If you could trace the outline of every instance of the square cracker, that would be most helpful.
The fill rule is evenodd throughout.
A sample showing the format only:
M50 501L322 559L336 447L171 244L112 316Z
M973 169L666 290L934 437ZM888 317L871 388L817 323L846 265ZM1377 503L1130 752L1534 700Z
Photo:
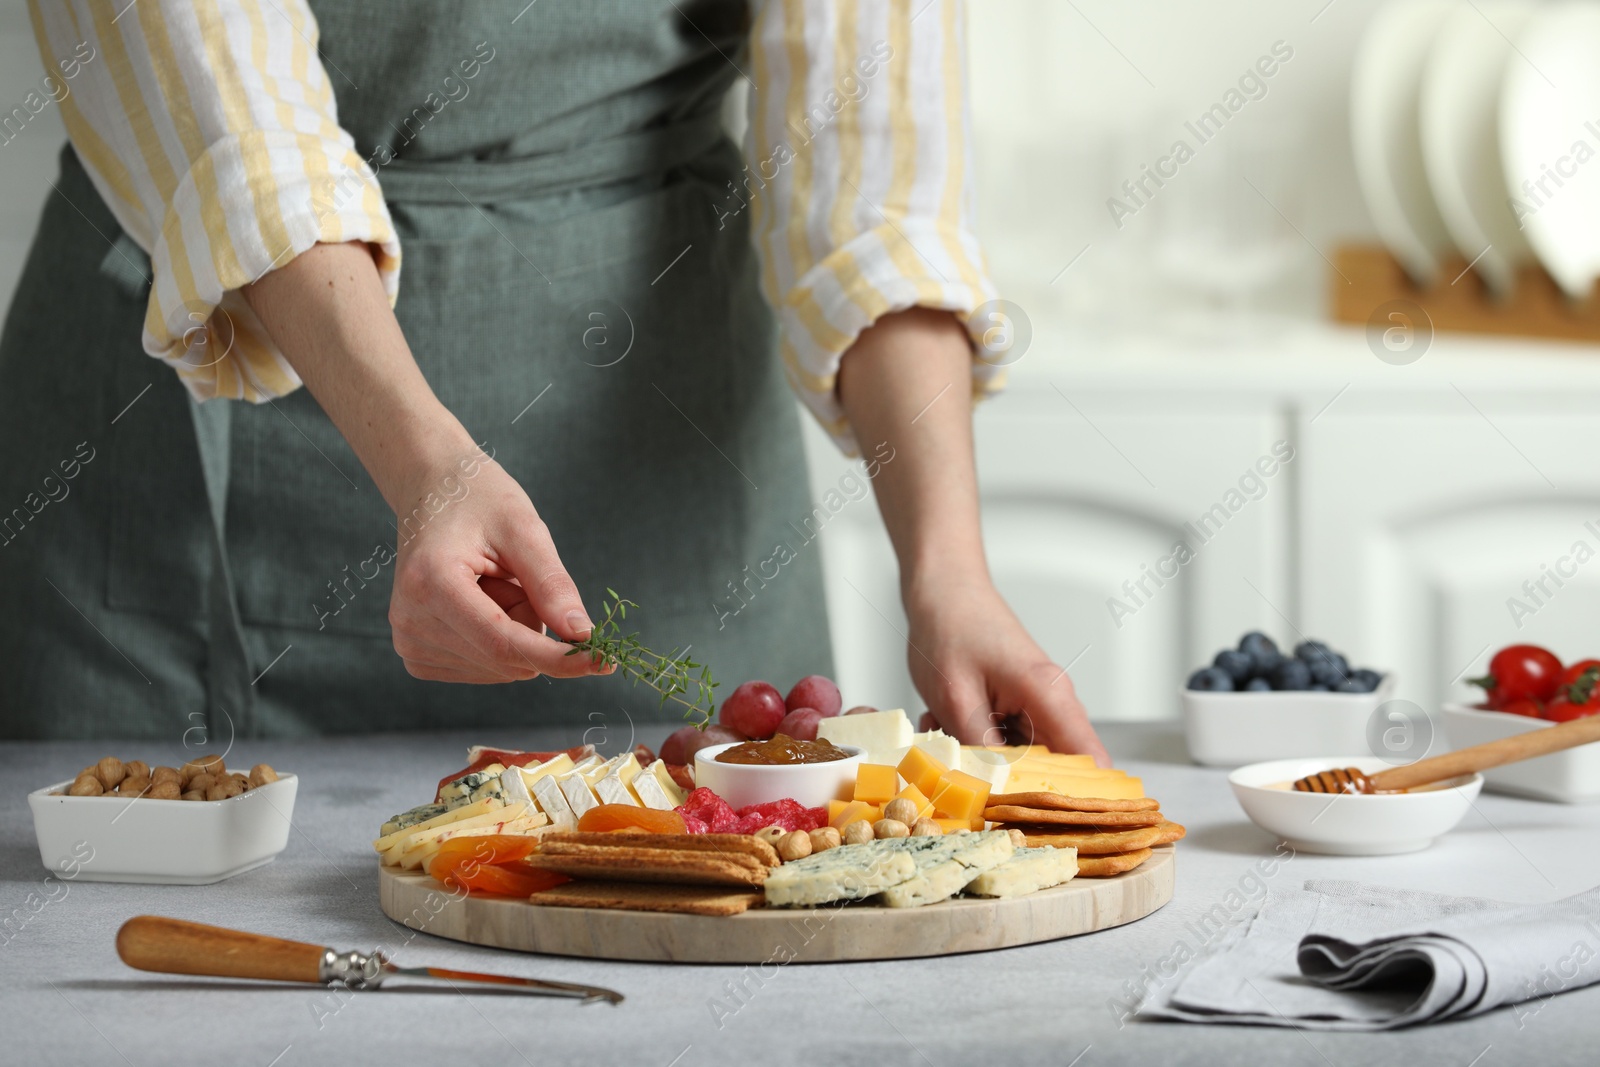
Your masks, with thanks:
M769 868L748 856L651 849L619 848L591 848L579 845L569 845L561 852L538 851L523 861L531 866L585 880L760 887L765 882Z
M777 867L780 861L775 849L768 842L751 835L710 833L700 834L660 834L624 831L607 832L567 832L548 834L542 839L542 847L571 844L604 847L652 848L665 850L743 854L758 860L768 867Z
M712 916L729 916L738 914L763 902L763 894L758 891L680 885L625 882L575 882L533 894L530 903L545 906L597 908L667 912Z
M1121 799L1071 797L1051 792L992 793L988 799L988 806L1009 805L1050 810L1092 812L1125 812L1151 811L1159 809L1159 802L1153 798Z
M1003 804L989 806L984 811L984 818L995 822L1046 825L1086 826L1123 829L1133 827L1156 826L1165 821L1159 810L1141 811L1087 812L1045 809Z

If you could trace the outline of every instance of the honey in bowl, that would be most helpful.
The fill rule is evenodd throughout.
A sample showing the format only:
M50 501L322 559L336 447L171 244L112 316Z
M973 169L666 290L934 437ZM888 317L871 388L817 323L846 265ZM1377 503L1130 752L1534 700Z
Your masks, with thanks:
M748 741L729 747L713 757L717 763L780 766L831 762L850 758L852 754L825 740L798 740L781 733L766 741Z

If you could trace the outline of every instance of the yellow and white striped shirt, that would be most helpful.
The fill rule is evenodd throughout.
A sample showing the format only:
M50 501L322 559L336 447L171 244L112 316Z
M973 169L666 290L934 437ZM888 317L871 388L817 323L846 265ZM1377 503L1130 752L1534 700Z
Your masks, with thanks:
M47 67L92 48L61 107L73 147L123 230L150 255L154 276L141 338L146 352L172 366L197 399L269 400L298 388L300 380L241 296L240 289L319 242L367 241L392 301L397 293L402 251L377 179L338 120L333 90L317 54L318 28L305 0L144 0L126 5L94 0L28 0L33 26ZM781 351L789 382L842 448L855 449L834 389L840 358L862 331L886 313L919 305L956 311L978 339L971 312L995 297L973 229L973 188L965 97L964 15L956 0L760 0L755 0L746 173L723 212L750 210L766 295L779 318ZM999 368L975 358L973 395L999 387Z

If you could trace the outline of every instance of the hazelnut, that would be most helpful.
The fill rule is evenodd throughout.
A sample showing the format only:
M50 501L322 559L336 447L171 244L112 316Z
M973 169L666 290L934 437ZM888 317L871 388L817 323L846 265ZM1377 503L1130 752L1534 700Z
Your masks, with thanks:
M178 769L168 766L158 766L152 770L151 775L152 782L157 783L167 780L173 781L181 787L185 778Z
M181 794L180 799L186 801L204 801L206 798L205 794L196 790L190 790Z
M917 821L917 809L913 802L905 798L895 798L887 803L883 809L883 818L899 821L909 826Z
M805 858L812 853L812 845L809 833L802 830L796 830L784 835L777 844L777 850L780 857L783 861L788 862Z
M138 796L148 791L150 784L150 779L146 777L135 778L130 776L125 778L119 785L117 791L120 795L129 796Z
M225 777L216 781L206 792L206 800L211 801L218 801L228 799L241 794L243 790L235 779Z
M277 781L279 776L275 770L269 765L262 763L251 768L248 779L250 786L258 788L263 785Z
M1008 834L1014 847L1019 848L1027 847L1026 836L1022 830L1015 828L1008 828Z
M84 774L77 778L68 790L68 795L75 796L97 796L102 794L104 790L98 777L92 774Z
M214 777L218 777L226 773L222 757L214 755L204 755L184 763L182 770L186 779L191 781L196 776L202 774L208 774Z
M167 778L155 782L150 786L147 795L150 799L169 800L180 800L180 788L176 780Z
M95 773L105 790L109 790L118 786L126 774L123 764L119 759L113 756L109 756L102 759L96 764Z
M848 824L843 833L843 843L848 844L857 844L869 842L874 840L873 825L864 820L859 820Z
M776 825L769 825L756 832L754 836L766 842L776 848L778 844L788 832L783 827Z
M185 786L187 791L196 791L204 794L217 782L217 778L207 773L197 773L187 778Z
M827 850L842 845L842 835L837 828L829 826L817 829L810 832L809 836L813 853Z
M133 760L124 764L124 769L126 777L131 778L137 778L142 777L147 778L151 778L151 771L149 765L141 760Z
M909 836L911 830L905 823L896 819L882 818L872 825L876 839L900 838Z
M917 819L911 828L911 836L942 836L944 831L940 825L932 819L924 817Z

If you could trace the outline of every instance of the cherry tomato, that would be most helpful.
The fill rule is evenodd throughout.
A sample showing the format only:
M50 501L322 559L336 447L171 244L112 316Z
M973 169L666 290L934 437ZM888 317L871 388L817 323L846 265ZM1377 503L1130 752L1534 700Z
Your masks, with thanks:
M1535 718L1540 718L1544 716L1545 706L1541 701L1526 698L1512 701L1505 705L1494 709L1506 713Z
M1600 668L1600 659L1583 659L1572 664L1563 671L1559 685L1563 688L1577 684L1591 668Z
M1543 717L1549 721L1564 722L1600 713L1600 662L1588 661L1590 665L1583 668L1572 683L1563 687L1546 709Z
M1534 645L1512 645L1498 650L1490 661L1488 674L1471 682L1484 688L1489 695L1491 706L1503 707L1515 700L1527 698L1543 701L1553 698L1561 683L1562 667L1559 658L1547 650Z

